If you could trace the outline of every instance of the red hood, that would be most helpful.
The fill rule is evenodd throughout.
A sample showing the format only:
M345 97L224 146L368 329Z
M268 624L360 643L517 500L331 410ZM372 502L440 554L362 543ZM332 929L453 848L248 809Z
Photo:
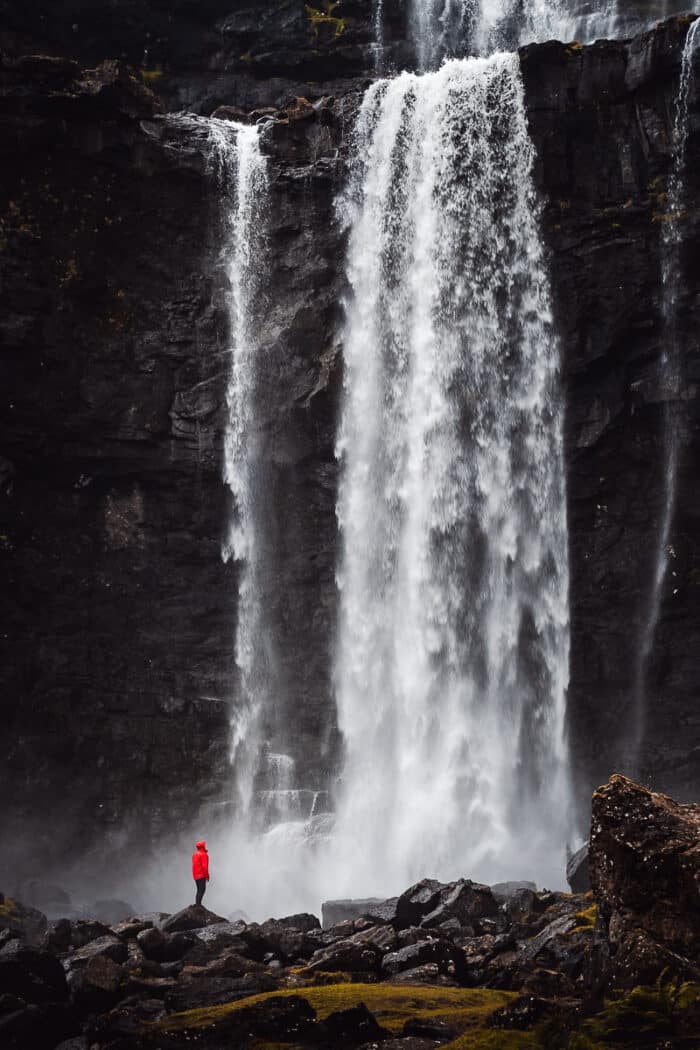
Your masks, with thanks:
M206 852L206 844L205 840L202 840L196 843L196 849L199 850Z

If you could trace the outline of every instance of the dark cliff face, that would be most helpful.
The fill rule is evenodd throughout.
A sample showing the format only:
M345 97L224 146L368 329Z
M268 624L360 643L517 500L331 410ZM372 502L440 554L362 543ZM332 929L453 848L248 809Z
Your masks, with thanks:
M158 841L229 800L228 720L238 689L234 661L237 573L219 554L231 503L222 475L226 351L225 280L216 258L221 235L219 202L201 141L161 117L142 76L112 64L88 74L71 61L5 58L0 72L0 112L5 174L0 214L4 410L0 424L0 525L6 601L2 682L6 744L0 776L4 816L31 833L34 854L53 860L87 831L120 844L122 830ZM633 719L636 658L654 570L665 491L665 401L669 396L659 365L664 344L660 250L672 146L673 106L687 21L677 21L627 44L531 46L521 53L527 105L535 145L566 380L572 619L571 737L581 797L618 762ZM283 74L274 63L295 54L294 29L263 33L258 72L232 70L224 81L179 48L217 37L221 18L252 19L251 10L215 3L167 5L178 27L159 61L167 108L192 97L196 106L277 104L302 83L310 97L335 94L310 114L302 106L281 112L262 134L271 174L268 238L271 264L261 305L259 427L265 447L266 605L282 665L273 744L284 724L307 787L324 788L339 751L331 686L337 547L335 434L340 393L344 237L333 204L343 181L353 118L367 71L368 5L356 5L357 27L298 53L327 56ZM697 504L695 492L698 264L691 251L699 220L692 205L683 217L685 278L680 302L684 374L682 400L670 406L682 440L671 558L648 676L644 766L657 786L686 796L697 790L700 737L693 692L699 651ZM43 34L14 14L11 45L71 52L87 63L106 57L110 30L98 22L72 46L53 21ZM346 32L364 33L356 66L340 62ZM689 201L698 200L697 136L690 136ZM136 30L122 50L133 66L143 65Z

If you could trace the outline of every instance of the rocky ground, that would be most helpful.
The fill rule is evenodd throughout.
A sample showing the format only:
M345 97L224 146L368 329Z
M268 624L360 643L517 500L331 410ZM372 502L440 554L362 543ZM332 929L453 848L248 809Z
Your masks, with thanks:
M616 774L594 794L589 858L591 891L571 894L535 890L522 883L488 887L463 879L445 885L427 878L388 901L324 906L324 918L361 911L324 929L315 915L303 914L255 923L228 920L193 905L174 915L159 913L131 917L111 925L89 918L48 922L43 913L6 897L0 909L0 1042L6 1050L152 1050L200 1046L246 1050L380 1046L387 1050L428 1050L432 1047L553 1050L592 1050L602 1047L692 1048L700 1045L700 805L683 805Z

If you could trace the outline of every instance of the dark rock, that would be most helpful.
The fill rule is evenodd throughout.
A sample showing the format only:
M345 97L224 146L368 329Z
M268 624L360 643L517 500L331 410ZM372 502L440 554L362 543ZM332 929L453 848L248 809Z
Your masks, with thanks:
M322 927L327 929L345 921L363 917L371 919L379 919L385 922L393 922L396 915L396 905L398 898L383 900L379 898L367 898L365 899L358 899L327 901L322 904Z
M97 937L71 953L70 958L71 969L78 969L86 965L91 960L97 957L105 957L119 964L126 961L128 954L128 949L126 944L110 932L110 935Z
M460 948L448 941L432 939L421 941L384 955L381 962L381 968L383 976L392 976L403 971L414 969L426 963L436 963L439 973L450 975L458 980L465 975L465 966L464 954Z
M426 928L435 927L450 919L455 919L462 925L468 926L478 925L482 921L499 915L498 905L488 886L473 883L469 880L459 880L440 889L437 900L429 912L423 915L420 921L420 926ZM397 916L400 911L397 905Z
M566 871L566 878L572 892L576 894L588 892L591 888L589 870L589 862L588 858L589 850L588 843L585 843L582 847L571 856L567 862Z
M392 984L437 986L444 987L459 987L458 983L453 977L441 972L438 963L426 963L416 967L402 971L384 979L383 983Z
M697 896L700 879L700 805L680 805L667 796L653 792L620 775L614 775L594 793L589 856L591 882L601 923L606 933L610 956L605 977L611 986L627 988L640 984L651 984L662 971L697 980L700 976L700 911L697 907Z
M0 1044L4 1050L53 1050L66 1038L79 1035L79 1025L72 1011L65 1003L55 1002L47 1002L37 1005L33 1004L13 1013L0 1016Z
M227 922L226 920L200 905L190 905L166 919L161 926L166 933L171 933L194 930Z
M124 985L124 977L121 966L105 955L99 955L91 957L85 966L71 973L69 981L72 1001L76 1009L82 1014L105 1012L112 1008L121 996Z
M433 879L424 879L405 891L398 899L396 905L396 914L394 923L398 929L410 926L419 925L424 916L429 914L436 907L440 900L440 891L444 889L444 885Z
M154 924L152 920L143 920L136 918L130 918L117 923L112 926L112 932L121 939L125 941L136 939L138 934L148 929L153 928Z
M278 925L293 930L304 932L321 929L321 924L316 916L309 913L299 913L274 920Z
M49 923L48 928L41 942L41 947L49 951L59 954L68 951L71 945L72 939L71 921L66 918L62 918Z
M318 1027L323 1030L321 1036L314 1036L323 1042L327 1040L330 1047L350 1046L384 1040L391 1034L379 1024L373 1014L369 1011L364 1003L360 1002L353 1007L331 1013Z
M442 1019L436 1018L412 1018L404 1023L402 1035L434 1040L441 1043L447 1043L461 1034L460 1027Z
M173 962L182 959L185 954L199 942L192 932L178 932L170 934L156 928L148 928L137 934L136 942L146 958L159 963Z
M226 1003L247 997L278 990L281 986L278 978L271 974L263 972L250 972L239 978L184 975L176 982L170 982L170 987L164 990L165 1005L170 1013ZM146 986L144 990L147 995L150 990Z
M70 922L70 943L75 948L80 948L100 938L114 938L114 931L108 926L100 922L89 920L78 920Z
M307 970L312 973L318 971L374 974L378 973L381 959L381 954L378 948L369 943L359 944L350 940L342 940L336 942L327 948L316 951L307 966Z
M46 1003L52 1001L62 1001L67 998L68 992L64 971L60 963L51 953L26 945L17 940L12 940L0 950L0 986L5 992L18 996L29 1003Z
M490 888L492 894L498 903L502 904L506 903L523 890L530 891L534 893L538 890L535 883L528 881L509 881L491 885Z
M11 935L29 944L37 945L41 942L48 928L48 921L45 915L41 912L9 897L5 896L0 907L0 928L9 930Z

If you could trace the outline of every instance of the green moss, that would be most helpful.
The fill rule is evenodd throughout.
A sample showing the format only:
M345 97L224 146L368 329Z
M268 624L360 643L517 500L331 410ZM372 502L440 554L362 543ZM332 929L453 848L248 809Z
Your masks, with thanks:
M139 71L139 75L142 82L148 86L154 86L163 75L163 68L158 64L155 68L149 69L141 68Z
M0 917L4 916L9 917L17 913L17 907L15 901L9 897L5 897L4 900L0 905Z
M540 1045L535 1035L531 1032L508 1029L495 1030L491 1029L478 1028L466 1032L453 1041L443 1045L440 1050L540 1050Z
M310 22L315 39L318 40L320 28L325 25L331 26L334 30L334 34L335 38L340 37L345 30L347 25L347 20L342 17L337 17L333 13L340 4L340 0L323 0L321 8L316 8L305 3L305 9Z
M465 1029L477 1026L496 1009L515 998L514 993L485 989L435 988L428 987L384 984L344 983L292 989L264 993L231 1003L192 1010L172 1015L154 1024L158 1030L171 1032L204 1028L220 1022L242 1008L264 1002L271 997L302 994L322 1020L335 1011L349 1008L361 1002L376 1016L380 1024L395 1033L399 1033L408 1018L441 1019Z
M597 906L595 903L588 907L578 912L575 915L576 924L570 933L573 933L588 929L593 929L595 925L597 910Z

